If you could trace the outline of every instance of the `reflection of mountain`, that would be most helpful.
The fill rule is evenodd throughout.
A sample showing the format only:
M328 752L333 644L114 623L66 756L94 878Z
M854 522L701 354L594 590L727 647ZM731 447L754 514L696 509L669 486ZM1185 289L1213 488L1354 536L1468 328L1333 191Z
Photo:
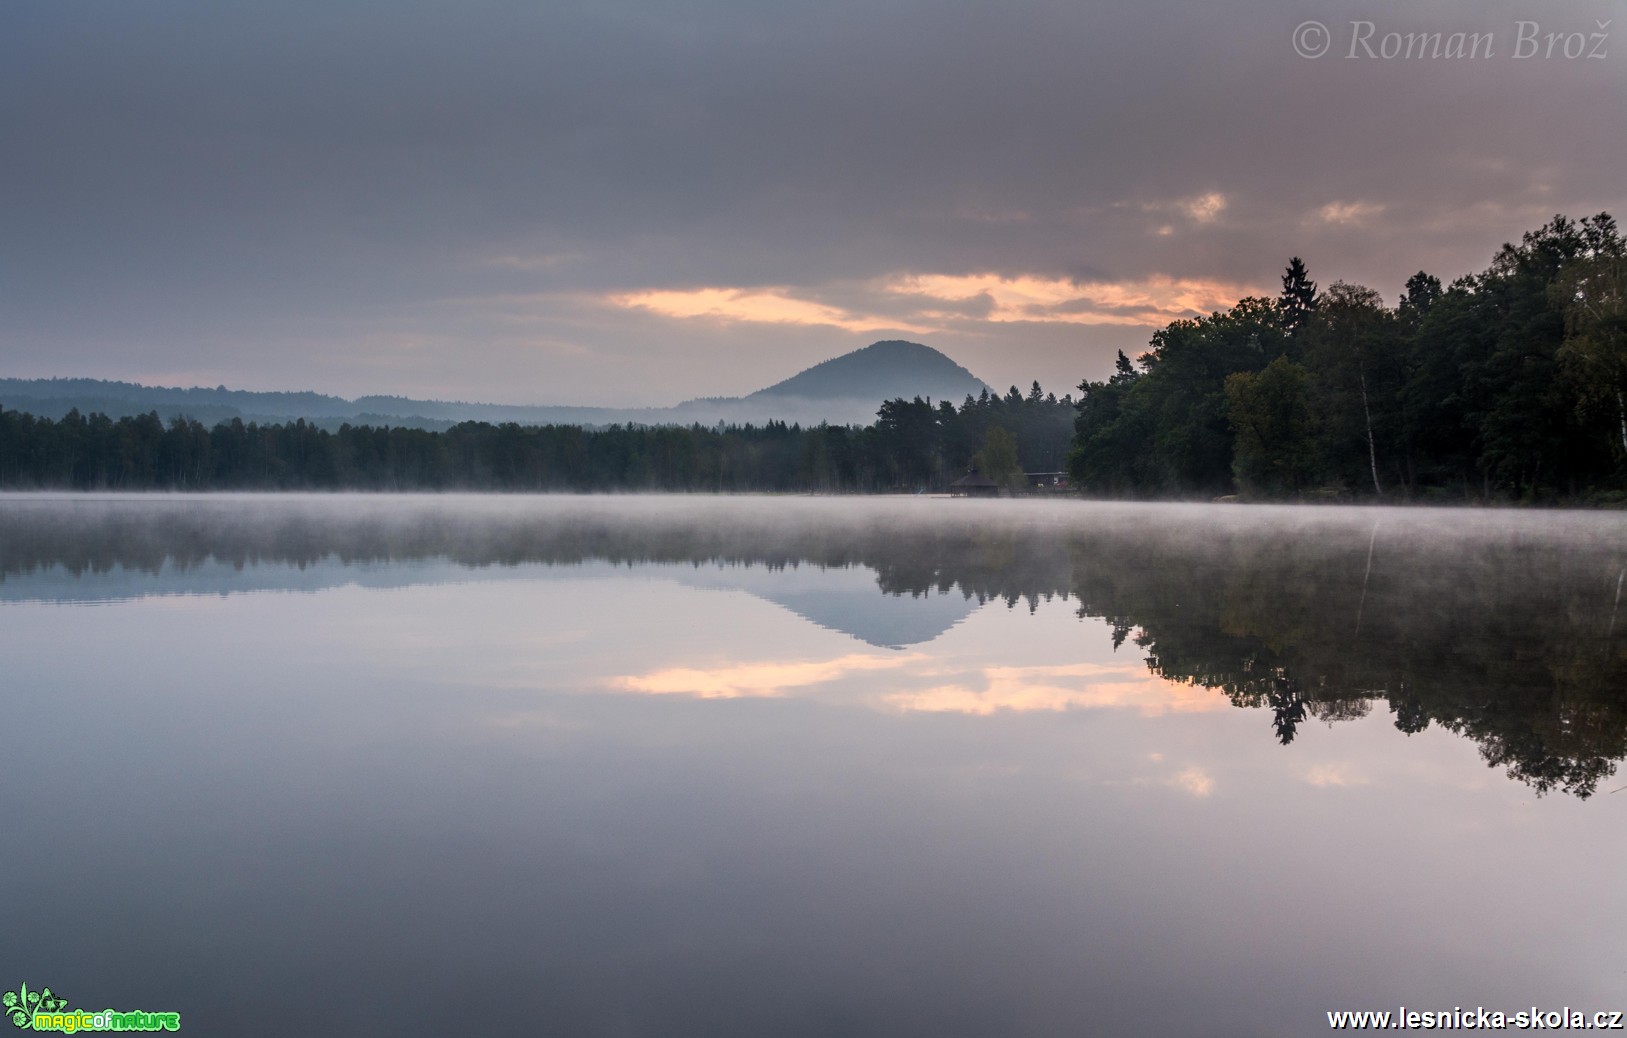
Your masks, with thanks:
M0 601L92 603L171 595L222 595L259 591L310 592L339 587L395 588L429 584L577 576L583 564L555 567L541 561L522 565L472 567L442 558L346 562L332 555L304 563L270 560L245 567L211 558L183 564L168 559L155 569L129 568L122 564L75 573L58 562L0 580ZM931 641L968 617L981 604L961 593L878 594L877 572L865 567L824 568L814 565L795 567L727 564L699 569L668 564L673 580L697 588L739 590L779 606L817 625L885 649ZM601 562L589 567L601 578L615 571Z
M342 586L399 587L469 578L467 569L442 560L404 560L397 562L362 562L351 565L331 557L298 564L269 560L262 564L243 566L212 559L181 565L170 559L155 570L118 564L104 569L75 572L58 563L0 580L0 601L29 601L67 603L98 603L153 596L186 595L222 595L258 591L310 592Z
M824 568L809 566L775 568L731 566L713 570L694 571L680 580L698 587L740 590L780 606L821 627L844 633L874 646L892 649L932 641L971 615L981 603L959 592L880 593L875 571L862 567Z
M144 498L115 502L0 499L0 581L58 566L58 575L207 566L220 579L231 566L264 561L307 566L322 560L502 567L531 562L688 563L686 581L759 593L812 620L876 644L900 645L933 638L979 601L1072 597L1083 615L1107 619L1117 641L1135 640L1153 674L1214 689L1238 706L1268 710L1273 738L1290 742L1305 720L1355 718L1384 703L1404 733L1438 724L1477 743L1486 761L1538 789L1591 794L1627 753L1627 617L1617 615L1627 561L1627 524L1607 513L1107 505L854 499L262 497Z

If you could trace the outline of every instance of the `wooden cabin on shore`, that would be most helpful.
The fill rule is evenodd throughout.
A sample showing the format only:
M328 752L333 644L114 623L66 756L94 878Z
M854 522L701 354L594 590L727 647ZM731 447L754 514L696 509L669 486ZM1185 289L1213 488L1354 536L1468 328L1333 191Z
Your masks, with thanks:
M986 497L999 497L1002 489L997 482L985 476L974 472L955 481L948 486L949 493L953 496Z

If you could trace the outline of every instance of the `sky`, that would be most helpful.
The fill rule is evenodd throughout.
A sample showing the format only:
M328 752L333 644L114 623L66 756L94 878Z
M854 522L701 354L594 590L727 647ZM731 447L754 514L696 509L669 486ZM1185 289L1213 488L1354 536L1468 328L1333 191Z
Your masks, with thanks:
M1394 303L1407 276L1423 268L1446 281L1484 269L1498 247L1560 214L1627 213L1627 6L1622 0L1241 0L1237 2L744 2L740 0L193 3L168 0L7 0L0 24L0 377L108 377L155 384L411 396L522 404L662 406L700 395L741 395L881 338L931 344L997 387L1036 381L1059 394L1110 373L1117 350L1136 356L1162 325L1276 291L1289 256L1303 256L1315 280L1365 283Z

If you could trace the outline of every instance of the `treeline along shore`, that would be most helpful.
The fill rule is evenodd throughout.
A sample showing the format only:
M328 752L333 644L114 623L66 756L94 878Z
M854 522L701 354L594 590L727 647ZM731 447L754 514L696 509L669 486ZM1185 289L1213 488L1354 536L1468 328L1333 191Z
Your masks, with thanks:
M952 402L897 398L883 403L870 426L582 426L463 423L440 433L405 427L224 422L210 428L186 417L69 415L57 420L0 408L0 489L679 491L864 492L942 490L973 469L1011 489L1026 487L1026 473L1068 471L1074 490L1102 497L1461 502L1619 503L1627 500L1627 249L1609 213L1574 221L1562 216L1498 251L1488 269L1447 284L1420 270L1392 309L1374 289L1338 282L1321 291L1298 257L1288 265L1278 298L1244 298L1229 310L1163 327L1135 361L1120 352L1115 374L1060 399L1038 386Z
M10 489L237 490L419 490L735 492L764 491L870 492L943 488L976 465L1016 487L1025 483L1017 458L1034 459L1055 471L1065 463L1075 411L1072 397L1057 398L1034 383L1029 393L968 397L960 404L898 399L881 404L877 421L868 427L783 424L702 427L618 425L595 429L569 425L528 426L467 421L441 433L406 427L343 426L331 432L305 422L261 424L235 420L210 427L182 416L163 423L156 413L117 419L73 412L58 420L0 409L0 486Z
M1320 292L1301 260L1291 261L1277 299L1246 298L1224 313L1175 322L1153 335L1150 349L1135 362L1120 354L1117 372L1105 381L1083 383L1071 467L1074 486L1094 495L1208 497L1232 494L1269 499L1343 498L1456 502L1622 500L1627 479L1627 256L1613 218L1603 213L1577 222L1561 216L1497 252L1489 268L1448 285L1422 270L1408 279L1398 307L1388 308L1377 291L1339 282Z

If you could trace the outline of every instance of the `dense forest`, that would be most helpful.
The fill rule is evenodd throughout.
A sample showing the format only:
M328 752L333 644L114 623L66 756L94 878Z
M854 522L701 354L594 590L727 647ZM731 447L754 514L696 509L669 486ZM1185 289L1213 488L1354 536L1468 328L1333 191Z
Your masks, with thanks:
M568 425L461 423L442 433L407 427L342 426L332 433L302 420L283 424L224 422L211 427L181 416L164 423L156 413L118 419L72 412L58 421L0 409L0 487L102 489L323 489L582 491L825 491L940 490L975 467L1011 486L1024 485L1023 465L1054 472L1065 465L1075 410L1073 398L1044 393L1036 381L1026 396L1013 387L1004 397L986 392L961 402L894 399L881 404L876 422L866 427L784 424L702 427L615 425L597 429Z
M1377 291L1339 282L1320 292L1297 257L1285 273L1279 299L1246 298L1224 313L1173 323L1155 334L1149 351L1135 363L1120 353L1116 373L1104 382L1083 382L1070 469L1075 486L1095 495L1207 497L1233 494L1284 499L1325 497L1457 501L1618 500L1627 495L1627 304L1627 251L1611 216L1602 214L1575 222L1562 216L1500 250L1487 270L1446 285L1423 271L1408 279L1398 307L1387 307Z

